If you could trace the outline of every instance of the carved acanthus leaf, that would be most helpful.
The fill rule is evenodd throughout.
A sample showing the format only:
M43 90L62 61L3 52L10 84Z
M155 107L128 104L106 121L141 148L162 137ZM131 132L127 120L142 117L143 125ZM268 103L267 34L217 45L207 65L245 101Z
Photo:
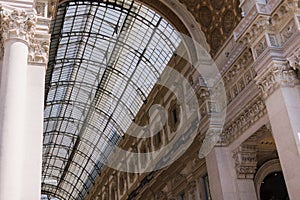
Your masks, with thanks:
M297 84L299 82L296 76L295 72L287 62L283 61L278 61L280 62L274 62L271 67L266 67L259 75L259 76L255 78L258 85L264 97L266 98L274 92L276 88L281 87L292 87Z
M29 62L42 63L47 63L48 59L48 55L49 47L50 43L49 38L42 38L40 39L36 39L32 40L32 41L29 45L29 53L28 60Z
M37 19L35 10L33 9L28 10L16 8L11 10L3 7L1 7L1 12L0 16L1 20L1 33L3 42L8 39L12 39L13 38L25 40L26 42L30 42L34 37L35 33Z

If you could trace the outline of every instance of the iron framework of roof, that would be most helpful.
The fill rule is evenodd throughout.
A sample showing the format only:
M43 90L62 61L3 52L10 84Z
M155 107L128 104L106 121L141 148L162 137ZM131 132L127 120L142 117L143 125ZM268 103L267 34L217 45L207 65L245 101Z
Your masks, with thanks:
M61 3L57 9L56 18L52 21L51 32L52 36L49 57L49 62L46 75L43 152L42 187L42 194L64 199L83 199L99 175L110 153L114 147L121 139L150 92L168 62L181 41L180 37L168 22L152 10L138 3L128 0L86 1L73 0Z

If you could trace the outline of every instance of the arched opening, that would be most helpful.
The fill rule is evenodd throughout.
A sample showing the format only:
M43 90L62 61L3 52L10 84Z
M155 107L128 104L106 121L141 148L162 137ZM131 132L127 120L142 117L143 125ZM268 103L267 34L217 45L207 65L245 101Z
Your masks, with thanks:
M289 198L283 175L284 174L280 171L278 172L274 172L267 175L264 179L261 185L260 192L260 199L263 200L289 200Z

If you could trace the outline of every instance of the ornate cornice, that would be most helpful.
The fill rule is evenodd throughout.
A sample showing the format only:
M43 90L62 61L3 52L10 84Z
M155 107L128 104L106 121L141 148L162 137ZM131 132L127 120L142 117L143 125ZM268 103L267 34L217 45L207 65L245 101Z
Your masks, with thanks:
M297 4L290 0L281 1L275 0L273 1L269 1L265 4L253 4L251 8L252 9L248 9L247 14L243 20L234 31L234 35L235 39L241 42L246 45L250 45L251 46L256 45L258 38L266 32L270 32L272 36L272 32L280 30L284 24L283 23L292 16L294 11L298 9L296 5ZM274 38L269 39L273 40Z
M292 87L299 83L299 80L298 80L295 72L289 64L285 61L276 61L278 62L273 61L272 65L268 67L266 67L263 71L259 73L259 75L255 78L256 82L260 89L264 98L268 98L277 88L282 87Z
M7 41L5 40L14 39L20 39L26 41L27 43L31 42L34 38L35 33L36 29L36 25L37 19L35 10L33 9L28 10L17 8L9 9L11 8L0 7L1 30L2 42L3 42Z

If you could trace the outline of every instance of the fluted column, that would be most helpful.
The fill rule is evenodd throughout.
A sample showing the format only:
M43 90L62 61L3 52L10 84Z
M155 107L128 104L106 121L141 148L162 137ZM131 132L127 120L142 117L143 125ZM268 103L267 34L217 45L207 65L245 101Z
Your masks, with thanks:
M45 68L45 58L42 66L34 64L34 58L42 60L39 55L43 52L37 40L36 30L36 26L38 19L35 10L32 8L20 9L22 8L4 7L2 5L0 17L1 22L2 50L2 58L3 62L1 74L0 107L0 199L8 199L12 200L27 199L40 199L40 189L42 153L43 99L43 95ZM39 66L39 69L34 69L34 65ZM46 38L49 44L49 37ZM42 55L46 57L49 55Z

